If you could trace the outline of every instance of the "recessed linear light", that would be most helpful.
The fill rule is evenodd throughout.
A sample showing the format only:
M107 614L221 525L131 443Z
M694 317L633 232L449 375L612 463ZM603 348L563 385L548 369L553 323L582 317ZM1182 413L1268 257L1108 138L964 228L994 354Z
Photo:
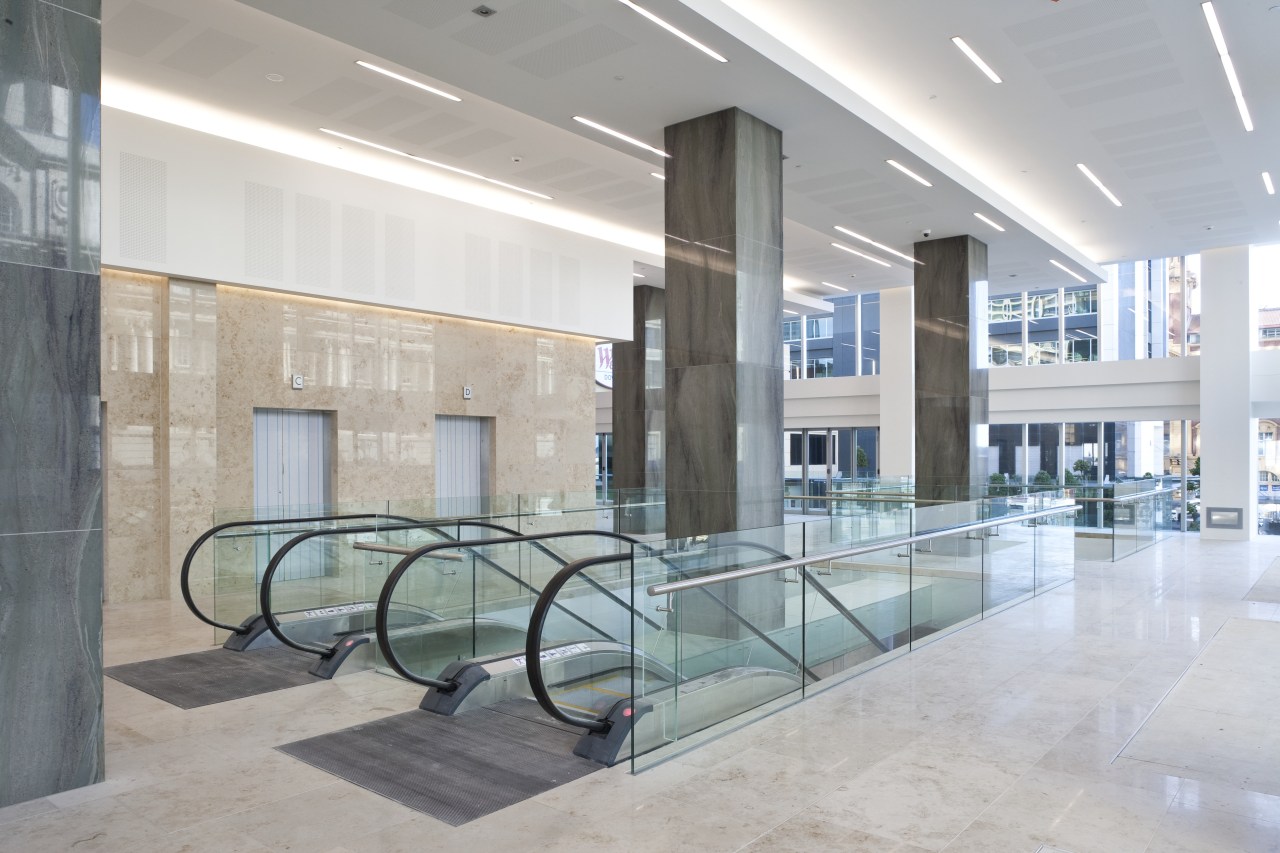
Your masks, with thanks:
M363 60L358 60L354 63L359 66L415 87L443 98L456 102L461 102L462 98L441 90L393 71L372 64Z
M871 256L852 248L836 242L832 242L831 245L836 248L863 258L885 267L891 267L889 263L873 256Z
M514 185L473 172L428 159L357 137L323 127L318 129L324 133L382 151L400 156L440 169L503 187L515 191L547 200L553 200L551 196Z
M951 39L954 44L994 83L1001 84L1002 80L990 66L965 42L963 38L957 36Z
M625 5L707 55L721 63L727 63L728 59L690 36L651 12L639 6L631 0L618 0Z
M663 181L667 180L664 174L656 172L651 172L650 175L655 178Z
M1116 207L1121 207L1122 203L1091 171L1084 163L1076 163L1077 167Z
M1058 261L1054 259L1050 259L1051 264L1075 278L1082 283L1087 283L1087 280Z
M1226 47L1225 40L1215 11L1212 2L1203 2L1202 8L1216 48L1220 57L1228 83L1240 114L1246 132L1254 131L1254 127L1233 62Z
M668 158L671 156L665 152L646 143L615 130L600 124L592 120L579 116L573 116L574 120L621 140L659 155Z
M645 275L638 273L633 273L633 277L643 279L645 278Z
M822 281L821 284L830 288L844 292L848 292L847 288L831 283L830 282Z
M1269 195L1275 195L1275 189L1271 174L1264 171L1262 174L1262 179L1266 190Z
M975 212L974 216L998 231L1004 232L1006 229L981 213Z
M858 240L869 244L903 259L909 262L924 265L924 264L916 259L869 238L854 232L842 226L837 225L833 227L839 231Z
M893 159L889 159L885 162L926 187L931 187L934 185L924 178Z
M783 309L783 313L786 314L794 315L798 315L798 312L787 309Z

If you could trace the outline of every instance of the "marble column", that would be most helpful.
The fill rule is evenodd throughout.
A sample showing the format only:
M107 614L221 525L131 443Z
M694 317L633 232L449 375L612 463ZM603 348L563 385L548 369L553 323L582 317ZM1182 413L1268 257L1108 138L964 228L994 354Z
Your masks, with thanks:
M620 532L632 534L661 532L664 528L661 504L665 485L664 445L664 362L665 290L641 284L633 289L633 340L613 345L614 384L613 389L613 483L619 494Z
M668 154L665 189L666 241L666 516L668 537L679 537L776 526L782 521L782 368L777 354L782 350L782 247L781 132L736 107L667 127L665 141Z
M6 2L0 33L0 235L0 501L0 793L1 807L103 780L102 665L102 473L99 391L100 306L99 281L99 148L100 0Z
M963 501L979 496L987 477L984 434L989 415L986 357L987 299L987 245L969 235L916 242L914 249L917 261L914 283L915 327L915 457L916 496L923 500Z

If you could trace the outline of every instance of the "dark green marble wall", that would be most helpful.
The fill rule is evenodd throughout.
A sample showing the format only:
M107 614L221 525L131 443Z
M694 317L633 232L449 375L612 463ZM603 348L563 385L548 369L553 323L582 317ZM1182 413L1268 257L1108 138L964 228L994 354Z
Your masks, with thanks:
M100 124L100 0L0 0L0 807L103 780L102 665L102 466L99 389Z

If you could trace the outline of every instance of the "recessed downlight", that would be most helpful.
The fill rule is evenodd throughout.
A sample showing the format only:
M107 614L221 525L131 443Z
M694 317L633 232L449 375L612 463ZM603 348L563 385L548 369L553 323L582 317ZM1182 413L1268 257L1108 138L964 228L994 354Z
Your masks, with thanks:
M356 60L355 64L363 68L388 77L443 98L456 102L460 102L462 98L390 70L373 64L363 60Z
M720 54L650 11L629 0L618 0L624 5L666 30L718 62L727 63L728 59Z
M1224 36L1212 2L1203 2L1202 8L1213 40L1221 61L1230 88L1242 120L1246 133L1254 130L1253 122L1232 60L1226 45Z
M991 227L1000 232L1004 232L1006 229L988 217L979 212L975 212L974 216Z
M827 287L840 291L844 292L848 292L848 288L843 287L826 281L822 281L821 284Z
M1119 207L1123 206L1121 202L1110 189L1106 187L1086 165L1082 163L1076 163L1077 167L1115 206Z
M1059 269L1083 283L1087 283L1087 279L1081 276L1055 259L1050 259L1050 263Z
M837 242L832 242L831 246L846 252L860 257L877 264L889 268L891 264L881 259L869 255L845 245Z
M923 265L923 263L910 256L893 249L872 239L854 232L840 225L835 225L835 230L839 231L853 238L901 258L909 262Z
M885 162L919 183L927 187L931 187L934 185L926 179L894 159L889 159Z
M1263 171L1262 178L1266 192L1270 195L1275 195L1275 187L1270 172Z
M1002 83L1002 80L996 72L967 44L963 38L958 36L951 39L954 44L994 83Z
M334 130L321 127L320 132L388 153L407 158L432 167L506 188L514 191L533 196L546 200L553 200L551 196L488 177L478 173L452 166L415 155L406 152Z
M639 140L587 118L580 116L573 116L573 120L611 136L666 158L671 157L668 153Z

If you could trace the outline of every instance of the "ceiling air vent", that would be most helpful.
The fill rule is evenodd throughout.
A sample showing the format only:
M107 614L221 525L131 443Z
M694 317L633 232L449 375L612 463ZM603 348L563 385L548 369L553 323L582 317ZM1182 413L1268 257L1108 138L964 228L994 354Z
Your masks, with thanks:
M483 18L488 18L496 14L498 11L485 5L480 5L472 10L473 13Z

